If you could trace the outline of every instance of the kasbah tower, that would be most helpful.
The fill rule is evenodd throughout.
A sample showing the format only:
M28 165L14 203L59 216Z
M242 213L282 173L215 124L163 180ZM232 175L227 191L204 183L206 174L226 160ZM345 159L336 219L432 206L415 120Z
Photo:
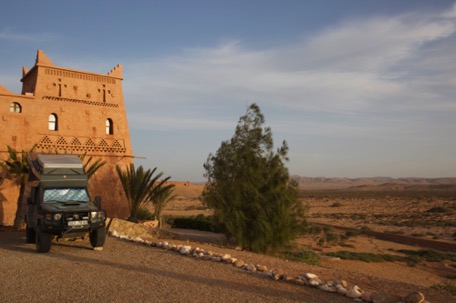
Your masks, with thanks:
M86 158L93 157L93 161L100 158L106 162L89 181L89 189L92 199L97 195L102 196L102 205L110 217L126 218L128 214L128 206L115 168L117 164L124 168L133 162L133 156L122 90L122 66L118 65L105 75L91 72L82 71L56 66L42 51L38 49L35 65L29 70L24 66L22 80L22 94L14 94L0 84L0 161L8 159L7 145L18 151L27 151L34 147L36 153L86 154ZM19 187L6 179L0 187L0 225L8 226L13 224L16 212Z

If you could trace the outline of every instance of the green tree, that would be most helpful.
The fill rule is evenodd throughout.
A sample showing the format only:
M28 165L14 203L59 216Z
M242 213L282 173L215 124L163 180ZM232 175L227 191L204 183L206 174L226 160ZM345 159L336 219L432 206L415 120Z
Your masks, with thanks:
M290 243L295 236L304 231L306 224L304 212L298 197L297 184L291 180L287 169L283 163L287 160L288 147L285 140L281 147L273 152L273 141L271 129L264 126L264 117L256 104L251 104L245 115L241 116L232 138L228 141L223 141L215 155L211 153L204 165L205 171L205 176L208 180L202 194L203 201L209 208L213 209L215 218L227 237L235 239L243 248L258 252L270 252L275 251Z
M25 197L26 195L25 191L28 178L29 168L27 157L27 151L21 150L23 151L19 152L9 146L7 146L9 157L8 159L3 161L0 165L3 171L5 178L11 180L14 184L19 186L19 194L17 202L17 206L16 215L14 223L14 228L21 229L25 228L25 217L27 206ZM33 147L29 152L33 152Z
M161 227L162 225L161 218L161 214L163 209L171 199L172 199L176 196L172 195L172 194L175 189L175 185L173 184L164 184L158 192L157 190L157 192L152 199L152 203L154 207L154 213L155 219L159 221L159 225L157 226Z
M124 172L117 164L116 169L122 185L129 206L130 214L129 221L137 222L137 211L155 198L158 195L162 188L162 187L170 178L170 176L160 181L160 179L163 175L163 171L154 176L157 168L145 170L141 165L136 169L133 163L129 165Z

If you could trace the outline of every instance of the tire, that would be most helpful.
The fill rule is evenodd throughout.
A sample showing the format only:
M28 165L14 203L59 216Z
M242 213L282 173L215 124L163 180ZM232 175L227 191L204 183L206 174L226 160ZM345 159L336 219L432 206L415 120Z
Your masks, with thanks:
M104 244L106 239L106 229L104 226L95 230L90 233L90 242L92 246L92 247L96 248L97 247L103 247Z
M39 253L46 253L50 251L52 239L52 235L48 233L42 231L39 225L36 231L36 251Z
M27 226L26 227L26 243L35 243L36 239L36 233L34 229Z

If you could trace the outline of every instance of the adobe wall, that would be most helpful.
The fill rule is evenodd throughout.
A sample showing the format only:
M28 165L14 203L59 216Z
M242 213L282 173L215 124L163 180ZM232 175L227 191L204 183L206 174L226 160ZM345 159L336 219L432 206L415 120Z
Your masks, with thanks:
M0 86L0 160L8 159L7 144L18 151L29 150L35 145L35 152L84 154L88 157L100 158L107 162L91 179L89 189L92 196L101 195L102 203L109 216L124 218L128 217L128 206L115 170L116 165L126 166L133 162L133 156L121 84L122 80L122 67L118 65L106 75L70 69L56 66L40 49L37 54L35 65L29 70L24 67L22 80L23 86L21 94L15 94ZM0 225L13 225L18 191L8 182L3 184L1 191L3 198L0 209ZM56 117L56 124L50 123L51 113ZM10 108L14 102L20 106L20 110ZM106 123L109 119L112 127L107 129Z

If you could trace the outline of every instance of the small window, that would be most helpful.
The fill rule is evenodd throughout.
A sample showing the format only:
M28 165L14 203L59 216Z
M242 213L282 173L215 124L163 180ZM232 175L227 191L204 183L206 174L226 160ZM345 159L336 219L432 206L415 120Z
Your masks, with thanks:
M10 112L19 113L23 112L22 111L22 108L20 104L16 102L14 102L10 104Z
M109 117L106 121L106 134L109 135L113 135L113 123L111 119Z
M58 119L56 114L53 114L49 115L49 130L53 131L57 131L58 129Z

